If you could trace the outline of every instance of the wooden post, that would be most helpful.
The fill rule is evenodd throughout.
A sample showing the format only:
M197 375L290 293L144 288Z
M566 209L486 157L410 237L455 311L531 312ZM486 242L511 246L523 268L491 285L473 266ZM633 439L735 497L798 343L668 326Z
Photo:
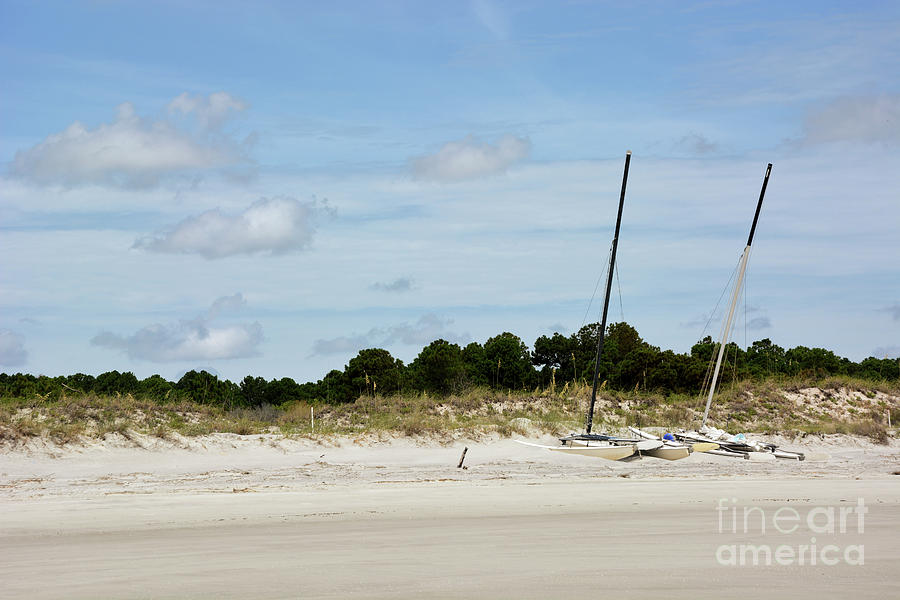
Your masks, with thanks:
M314 407L311 406L310 408L311 428L311 432L314 432Z
M465 459L468 448L464 446L464 450L462 452L457 468L463 468L463 463Z

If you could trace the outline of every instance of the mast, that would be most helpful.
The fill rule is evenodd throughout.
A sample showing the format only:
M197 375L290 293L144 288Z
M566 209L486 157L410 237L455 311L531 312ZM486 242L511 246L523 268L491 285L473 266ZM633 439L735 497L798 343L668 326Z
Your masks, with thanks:
M735 284L729 311L720 333L720 341L717 359L703 416L701 428L705 427L712 399L714 395L726 345L727 345L735 310L740 294L753 239L772 167L770 162L767 167L747 243L740 260L737 278Z
M586 423L585 428L587 434L591 433L593 416L598 385L600 362L605 334L608 310L618 242L626 188L631 155L631 150L626 152L624 171L621 189L616 223L609 266L601 324L596 354L590 405L586 417Z

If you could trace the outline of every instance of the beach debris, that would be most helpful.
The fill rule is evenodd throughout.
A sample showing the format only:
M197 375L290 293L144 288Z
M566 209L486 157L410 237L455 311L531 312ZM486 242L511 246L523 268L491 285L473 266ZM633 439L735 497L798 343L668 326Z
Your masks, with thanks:
M466 447L465 446L460 457L459 464L458 462L457 468L464 468L463 463L465 459L468 448Z

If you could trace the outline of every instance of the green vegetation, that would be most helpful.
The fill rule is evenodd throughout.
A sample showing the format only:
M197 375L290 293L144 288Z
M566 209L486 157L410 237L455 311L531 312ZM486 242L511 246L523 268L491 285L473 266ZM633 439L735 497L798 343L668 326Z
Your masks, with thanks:
M353 403L361 396L425 393L435 396L459 395L473 388L507 391L555 390L565 385L590 385L593 372L599 324L588 325L569 337L558 334L538 337L531 352L525 342L506 331L481 344L474 342L464 347L439 339L426 346L408 366L385 350L376 348L362 350L341 370L332 370L317 382L299 383L290 378L268 380L248 375L238 385L204 371L190 371L175 383L155 375L139 381L132 372L109 371L96 377L83 374L53 377L18 374L0 374L0 398L59 398L64 394L124 395L161 401L186 401L232 409L300 401L315 404ZM717 345L708 336L693 346L689 354L679 354L648 344L627 322L609 325L598 375L608 389L617 391L640 390L664 394L699 394ZM727 363L721 374L720 386L742 381L784 380L799 377L809 380L821 380L830 377L855 377L873 386L894 385L900 380L900 360L870 357L856 364L823 348L796 347L786 350L763 338L744 350L731 342L726 349Z
M134 441L137 433L166 439L220 432L245 435L273 433L294 436L349 435L420 435L447 442L461 437L476 438L487 434L522 435L536 432L558 434L580 430L590 395L590 386L566 384L556 391L506 392L484 387L443 395L432 395L427 392L363 395L349 403L311 405L295 399L279 405L227 407L177 399L157 400L125 395L108 396L63 394L59 398L3 399L0 403L0 442L18 443L40 436L62 443L116 436ZM900 419L900 386L873 386L865 380L838 378L816 381L793 378L789 380L745 381L726 386L712 407L712 423L729 430L789 434L843 433L867 436L879 442L887 441L886 421ZM628 425L669 427L674 428L698 424L704 401L695 395L603 389L600 394L595 419L598 430L618 430Z
M82 374L55 377L0 373L0 440L46 436L60 442L111 434L194 435L211 432L313 434L311 412L315 411L317 433L394 432L442 436L521 433L526 426L555 434L580 428L590 389L599 325L590 324L571 336L540 336L531 351L521 339L509 332L463 347L440 339L428 344L408 366L383 349L364 349L341 370L332 370L319 381L300 384L289 378L271 380L247 375L238 385L204 371L191 371L173 383L156 374L141 381L132 373L113 371L94 376ZM887 415L894 424L900 417L900 365L896 360L869 357L857 364L822 348L795 347L786 351L765 338L742 350L731 343L711 417L718 426L745 431L828 433L854 433L885 440ZM607 427L630 425L684 426L694 424L702 410L701 392L716 345L708 337L695 344L689 354L679 354L650 345L627 322L609 325L599 374L604 386L594 422ZM801 389L819 387L819 395L800 394Z

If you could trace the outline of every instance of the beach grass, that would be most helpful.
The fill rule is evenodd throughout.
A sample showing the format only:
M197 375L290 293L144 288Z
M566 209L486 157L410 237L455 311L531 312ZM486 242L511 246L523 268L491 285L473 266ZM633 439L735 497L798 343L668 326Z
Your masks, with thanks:
M134 432L166 439L176 434L190 437L214 433L247 435L271 433L293 436L357 435L362 434L421 436L448 441L494 434L505 437L539 434L558 435L582 430L591 387L576 384L550 390L506 391L478 388L443 397L420 393L385 396L363 396L350 403L331 405L299 402L251 407L227 408L183 400L157 400L126 395L63 394L56 400L37 395L24 399L0 399L0 442L16 444L32 438L47 438L60 445L115 435L127 439ZM718 392L710 410L710 424L734 432L780 433L789 435L841 433L867 437L879 442L887 442L889 427L900 419L900 385L833 377L820 381L799 379L737 382ZM698 427L706 400L697 396L641 391L600 390L594 414L595 431L622 432L627 426L672 428Z

